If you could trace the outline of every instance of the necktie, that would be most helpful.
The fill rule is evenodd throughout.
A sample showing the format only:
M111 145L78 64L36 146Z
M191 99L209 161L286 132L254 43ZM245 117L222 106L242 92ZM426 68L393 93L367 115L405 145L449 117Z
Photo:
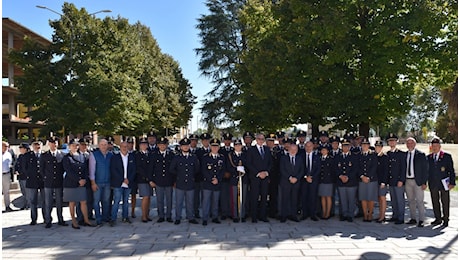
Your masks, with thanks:
M260 153L262 158L264 158L264 151L262 145L260 148Z
M39 157L39 153L36 153L36 158L39 159L40 155Z
M409 152L408 169L407 167L408 176L411 177L412 177L411 167L412 161L412 154L413 153Z
M311 171L311 165L310 158L310 154L307 154L307 168L310 173Z
M438 161L437 160L437 154L435 154L434 157L434 162Z
M292 166L295 166L295 158L293 157L291 157L291 162Z

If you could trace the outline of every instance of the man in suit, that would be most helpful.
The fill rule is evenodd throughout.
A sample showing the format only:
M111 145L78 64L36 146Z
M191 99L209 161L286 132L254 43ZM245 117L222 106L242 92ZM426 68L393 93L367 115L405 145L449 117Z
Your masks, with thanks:
M416 148L416 140L410 136L406 141L406 146L408 150L406 153L407 161L405 190L407 199L409 204L410 214L410 220L405 224L416 224L420 227L424 226L425 215L424 196L424 192L427 188L428 172L428 163L425 154ZM416 212L418 208L419 220L417 224L416 217Z
M248 165L250 177L251 197L251 214L253 223L257 223L257 213L260 212L260 217L263 222L268 222L267 215L267 200L269 181L269 172L271 168L272 160L270 150L268 147L264 146L265 138L263 134L258 134L256 137L256 145L251 147L248 152ZM260 211L258 211L258 200L259 196L261 197L260 206Z
M23 169L27 176L26 186L27 190L28 200L30 206L31 216L31 221L30 225L36 225L38 216L37 211L37 207L41 204L42 210L43 219L45 219L44 192L43 190L44 186L43 180L40 171L40 157L42 154L41 149L42 141L34 141L32 144L33 150L25 154Z
M387 153L389 163L388 166L389 171L388 175L389 181L389 188L392 205L393 216L390 220L395 222L395 224L403 224L404 222L405 199L404 196L404 184L406 180L406 154L395 147L397 143L398 137L394 134L390 132L387 138L387 142L390 147L390 149Z
M128 152L128 143L124 141L120 143L120 153L113 155L113 156L110 162L110 184L113 190L114 198L111 215L110 226L114 225L116 221L119 207L120 201L123 201L122 210L122 222L127 223L131 223L131 222L128 216L128 199L132 188L135 181L136 173L136 169L135 158L134 154Z
M52 222L51 212L53 207L53 194L55 195L57 215L58 219L58 225L65 226L69 226L64 222L62 213L63 209L63 177L64 171L62 161L64 155L61 151L57 150L58 140L54 135L48 139L48 145L50 150L42 154L40 158L40 174L44 181L45 209L45 228L51 228Z
M288 151L289 151L288 155L282 156L280 159L280 183L282 196L281 197L283 202L282 207L280 211L280 223L286 222L287 217L290 221L299 222L297 215L298 197L300 182L303 178L305 171L303 157L301 154L298 154L298 147L296 144L295 140L291 140L286 144L284 144L289 146Z
M435 220L430 224L434 225L438 225L442 223L444 227L448 227L449 218L450 196L449 191L454 188L456 184L455 179L456 175L453 166L452 155L441 150L441 140L435 137L431 142L432 152L428 157L429 169L428 167L429 176L428 180L435 218ZM441 212L440 199L442 204L442 212L443 216L441 218Z
M303 177L300 181L302 209L302 220L306 219L309 217L314 221L318 221L316 213L318 198L319 172L320 174L320 156L316 155L314 152L313 142L309 141L305 145L305 153L302 153L303 159L305 163L305 171Z

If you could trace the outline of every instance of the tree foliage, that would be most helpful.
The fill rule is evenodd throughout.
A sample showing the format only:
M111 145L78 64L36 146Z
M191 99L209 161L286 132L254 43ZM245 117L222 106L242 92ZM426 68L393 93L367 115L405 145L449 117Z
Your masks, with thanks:
M88 14L84 8L79 10L72 4L64 3L61 19L49 22L53 30L52 43L48 48L44 48L29 40L21 50L11 53L10 58L23 69L24 75L16 78L16 85L20 91L24 104L37 108L30 113L34 121L46 121L45 131L58 131L64 127L67 133L79 133L96 129L100 134L140 134L154 128L172 127L172 123L184 126L190 117L194 101L190 91L191 87L181 73L178 63L170 56L162 53L149 28L139 23L131 24L123 17L98 19Z

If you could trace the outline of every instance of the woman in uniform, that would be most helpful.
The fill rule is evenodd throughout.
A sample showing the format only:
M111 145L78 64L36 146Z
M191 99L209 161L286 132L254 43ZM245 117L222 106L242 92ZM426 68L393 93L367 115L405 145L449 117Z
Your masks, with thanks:
M383 146L383 141L376 141L375 146L375 152L376 150L378 164L377 169L378 189L379 212L379 216L376 220L377 223L381 223L385 221L385 215L387 204L386 199L386 195L388 192L388 186L387 188L388 180L388 158L386 154L384 154L382 150Z
M72 228L76 229L80 229L77 221L75 217L75 210L76 202L80 202L82 212L84 220L84 226L88 226L95 227L90 221L89 222L86 201L86 190L85 186L88 175L88 165L83 155L78 152L78 140L71 140L69 143L69 153L63 157L64 176L63 187L64 185L63 194L63 201L69 202L69 208L72 221Z
M333 188L336 181L334 167L334 161L333 157L329 156L329 150L327 146L321 146L320 169L320 179L318 191L318 196L321 197L322 214L321 219L328 219L330 218L332 203Z
M361 144L362 151L359 157L359 173L360 179L358 191L359 199L361 202L362 207L364 216L363 221L366 222L371 222L372 220L374 204L377 200L378 194L378 185L377 168L378 166L377 155L369 149L370 145L368 138L365 138Z

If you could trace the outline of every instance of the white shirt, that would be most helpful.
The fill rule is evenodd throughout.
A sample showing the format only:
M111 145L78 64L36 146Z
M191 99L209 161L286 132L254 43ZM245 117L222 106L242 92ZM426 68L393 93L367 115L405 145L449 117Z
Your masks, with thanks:
M122 159L124 171L124 179L128 178L127 177L128 161L129 153L128 153L125 155L124 156L121 152L120 154Z
M2 173L6 173L10 171L10 167L12 164L12 158L11 154L7 149L2 155Z

